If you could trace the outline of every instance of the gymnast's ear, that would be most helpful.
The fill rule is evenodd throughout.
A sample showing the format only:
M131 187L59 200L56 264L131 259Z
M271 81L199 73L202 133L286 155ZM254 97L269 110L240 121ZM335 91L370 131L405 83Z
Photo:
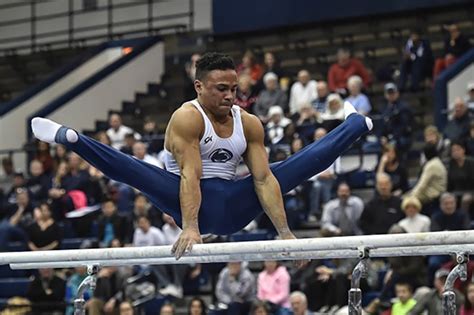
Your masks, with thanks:
M200 95L202 93L203 85L204 85L202 81L196 79L194 82L194 87L198 95Z

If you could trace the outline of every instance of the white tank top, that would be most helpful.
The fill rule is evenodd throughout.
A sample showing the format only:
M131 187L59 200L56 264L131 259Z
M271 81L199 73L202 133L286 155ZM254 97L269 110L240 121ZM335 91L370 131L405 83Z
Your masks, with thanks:
M231 111L233 118L233 132L231 136L227 138L222 138L218 136L214 130L211 122L196 99L190 102L198 109L202 116L204 121L204 134L200 141L200 154L202 162L202 179L211 178L220 178L230 180L236 178L236 169L242 159L241 157L246 150L247 144L244 133L239 106L233 104ZM175 159L171 153L165 149L165 169L175 174L180 175L180 169Z

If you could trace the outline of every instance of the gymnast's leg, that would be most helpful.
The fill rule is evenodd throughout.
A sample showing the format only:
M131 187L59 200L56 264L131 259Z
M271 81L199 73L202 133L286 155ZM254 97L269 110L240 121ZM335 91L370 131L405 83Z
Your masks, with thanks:
M73 130L58 124L50 120L41 118L34 118L31 124L34 135L40 140L51 143L59 143L64 145L69 149L77 153L89 163L101 171L108 177L112 179L132 186L144 193L154 205L174 217L176 221L180 223L181 215L179 201L179 177L171 173L149 164L141 161L83 135L80 134Z

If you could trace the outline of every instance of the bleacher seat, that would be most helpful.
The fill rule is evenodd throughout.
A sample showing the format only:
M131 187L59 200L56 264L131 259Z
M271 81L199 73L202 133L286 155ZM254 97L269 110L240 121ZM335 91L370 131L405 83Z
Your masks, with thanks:
M14 296L25 296L31 281L30 278L6 278L4 279L0 279L0 298L5 299L10 298Z

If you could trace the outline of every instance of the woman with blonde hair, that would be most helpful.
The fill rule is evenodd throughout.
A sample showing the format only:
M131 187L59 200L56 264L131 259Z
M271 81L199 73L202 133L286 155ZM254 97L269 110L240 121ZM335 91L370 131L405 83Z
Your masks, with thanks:
M431 221L430 218L420 213L422 205L419 199L413 196L406 196L402 202L401 207L406 216L406 217L397 224L409 233L429 232L430 230Z

